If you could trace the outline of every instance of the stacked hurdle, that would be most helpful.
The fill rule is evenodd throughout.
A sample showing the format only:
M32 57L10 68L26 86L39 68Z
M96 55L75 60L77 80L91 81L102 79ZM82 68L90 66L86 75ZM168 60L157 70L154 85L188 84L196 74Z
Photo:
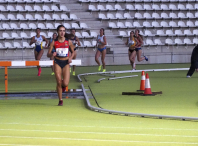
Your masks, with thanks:
M8 93L8 67L19 67L34 66L49 66L54 65L54 61L52 60L48 60L50 61L0 61L0 66L4 67L5 69L5 93ZM72 60L72 64L71 62L70 65L81 65L81 60Z

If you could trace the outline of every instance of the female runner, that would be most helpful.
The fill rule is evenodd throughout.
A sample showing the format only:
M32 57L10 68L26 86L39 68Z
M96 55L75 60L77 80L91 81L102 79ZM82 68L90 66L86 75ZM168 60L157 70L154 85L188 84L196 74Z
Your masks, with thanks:
M59 99L59 101L58 105L61 106L63 105L62 94L65 90L66 86L68 86L70 78L69 63L71 63L74 55L74 50L75 46L73 45L71 41L66 38L65 37L65 33L66 29L63 25L59 25L57 28L57 30L58 36L56 40L53 40L48 51L48 52L47 56L49 57L54 56L55 60L54 58L55 75L57 83L57 91ZM69 56L69 47L71 50L71 56ZM52 54L52 50L54 47L56 51L53 53ZM62 78L63 76L63 80Z

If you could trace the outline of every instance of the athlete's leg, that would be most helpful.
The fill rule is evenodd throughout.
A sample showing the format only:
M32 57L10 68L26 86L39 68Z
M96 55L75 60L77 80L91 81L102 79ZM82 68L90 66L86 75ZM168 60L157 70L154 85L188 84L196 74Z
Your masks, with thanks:
M102 52L101 59L103 67L104 70L105 68L105 58L106 54L106 50L105 48Z
M62 74L63 78L62 85L63 87L67 87L69 83L70 79L70 75L69 64L67 65L63 68Z
M58 94L59 100L62 100L62 80L61 75L62 77L62 71L61 67L57 64L55 62L54 66L55 68L54 72L55 70L55 74L57 85L56 89Z
M74 56L75 57L71 58L75 60L77 56L77 54L75 50L74 52ZM73 65L73 72L75 72L75 67L77 66Z
M100 63L98 58L100 57L101 53L98 49L95 55L95 59L96 63L100 66Z
M142 51L142 49L141 49L137 51L137 60L140 62L146 59L144 58L146 57L141 57Z
M37 60L38 52L34 50L35 60ZM38 69L41 67L37 66L37 70Z

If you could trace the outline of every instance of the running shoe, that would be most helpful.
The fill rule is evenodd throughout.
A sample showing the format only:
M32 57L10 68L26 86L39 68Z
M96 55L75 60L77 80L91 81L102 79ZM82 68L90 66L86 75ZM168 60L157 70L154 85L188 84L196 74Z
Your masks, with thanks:
M56 73L52 72L51 75L54 75Z
M145 56L144 56L146 61L148 61L148 58Z
M191 78L191 76L189 75L187 75L186 78Z
M58 106L63 106L63 100L59 100Z
M105 70L104 68L102 72L106 72L106 68Z
M38 76L42 75L41 74L41 68L39 68L38 71Z
M73 76L75 76L75 71L73 71Z
M98 71L100 71L102 66L101 64L98 68Z

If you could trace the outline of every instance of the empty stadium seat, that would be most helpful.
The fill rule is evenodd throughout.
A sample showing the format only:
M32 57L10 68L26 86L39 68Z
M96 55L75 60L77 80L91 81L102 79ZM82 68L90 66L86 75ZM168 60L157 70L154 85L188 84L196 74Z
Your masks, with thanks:
M0 20L8 20L4 14L0 14Z
M77 29L81 29L79 25L77 23L73 23L72 22L71 27Z
M175 35L172 30L166 30L166 35L170 36L174 36Z
M143 26L147 28L150 27L152 27L150 23L150 22L145 21L144 23L143 21Z
M194 29L193 31L193 35L196 35L197 37L198 33L198 29Z
M26 23L21 23L20 26L21 29L29 29Z
M194 14L190 12L187 12L186 16L189 18L195 18Z
M178 26L181 27L186 27L186 24L182 21L178 21Z
M60 5L60 10L63 11L71 11L64 5Z
M127 22L126 20L125 25L127 28L133 28L133 26L131 22Z
M163 45L160 39L155 39L154 42L156 45Z
M15 16L16 15L10 14L8 14L7 18L10 20L17 20Z
M109 22L109 27L112 28L118 28L114 22Z
M182 4L178 4L178 9L181 10L186 10L186 7Z
M187 5L186 3L186 9L191 10L195 10L193 5L188 3Z
M106 10L113 11L117 9L114 9L112 5L107 4L106 6Z
M138 12L139 13L135 13L135 18L138 19L142 19L143 18L142 14Z
M133 22L133 26L136 27L142 27L139 22Z
M174 42L176 45L184 45L184 44L181 39L177 38L176 38Z
M186 26L190 27L194 27L195 26L193 22L189 20L189 21L186 22Z
M38 20L44 20L40 14L35 14L35 19Z
M168 14L164 12L162 14L161 12L161 17L164 19L169 18Z
M10 28L12 29L16 29L14 30L20 29L17 25L16 23L10 23Z
M116 13L115 17L118 19L127 19L123 17L122 14L118 13Z
M36 32L31 32L30 35L30 37L36 36Z
M44 14L43 18L46 20L53 20L49 14Z
M182 33L181 29L177 29L179 30L175 30L175 35L180 36L184 36L183 31Z
M90 33L90 37L91 36L95 38L97 37L97 33L93 31L91 31Z
M151 39L146 39L146 45L152 46L155 45Z
M86 41L84 41L84 46L89 47L95 47L90 43L92 42Z
M53 11L48 7L50 6L44 5L43 4L42 9L45 11Z
M4 29L11 29L9 25L10 24L4 23L2 25L3 30Z
M35 20L31 14L26 14L26 19L29 20Z
M4 42L5 48L9 49L13 49L13 45L9 42L5 42L5 44Z
M89 28L86 23L80 23L80 27L84 29L88 29Z
M130 4L127 4L126 6L126 10L135 10L134 6Z
M156 19L161 19L160 15L159 14L159 13L154 12L153 14L152 12L152 17Z
M89 5L88 9L91 11L98 11L98 9L95 9L97 8L93 5Z
M65 23L62 25L64 25L66 29L71 29L71 25L69 23Z
M132 16L128 13L124 13L124 18L128 19L132 19L134 17L130 17Z
M159 23L157 21L153 21L151 25L154 27L161 27Z
M25 39L30 38L25 32L21 32L20 35L21 38L27 38Z
M22 48L32 48L32 46L30 46L28 42L23 42L22 46L24 47Z
M51 10L52 10L56 12L63 11L61 10L55 5L51 5Z
M176 13L171 12L170 14L169 12L169 17L175 19L173 18L177 18L177 17Z
M83 38L83 37L80 32L76 32L75 35L79 38Z
M22 14L17 14L16 18L19 20L26 20Z
M2 5L0 5L0 10L3 11L7 11L7 9Z
M122 11L126 9L124 9L118 4L116 4L115 7L116 10L121 10Z
M143 8L145 9L143 10L152 10L151 5L149 4L144 4Z
M60 16L57 14L53 14L52 17L52 19L57 20L61 20Z
M184 44L189 45L193 45L192 41L188 38L185 38L184 40Z
M179 12L178 15L179 18L187 18L185 14L183 12Z
M10 11L16 11L16 9L11 5L7 5L7 10Z
M135 9L138 10L144 10L144 9L141 4L135 4Z
M3 31L2 36L3 38L8 39L12 39L12 38L8 33L4 32Z
M194 44L197 45L198 39L198 38L194 38L193 41Z
M152 18L150 13L144 13L143 16L144 18L149 19L154 19Z
M107 18L110 19L118 19L116 18L115 17L112 13L107 13Z
M145 34L143 35L148 36L154 36L152 32L149 30L145 30Z
M165 44L168 45L174 45L173 40L169 38L168 37L165 41Z
M176 5L172 4L169 4L169 9L172 10L177 10L177 9Z
M160 6L156 4L153 4L152 7L153 10L161 10Z
M123 37L124 37L128 36L125 31L119 31L119 35Z
M46 26L42 23L38 23L38 28L45 29L46 29Z
M25 5L25 10L28 11L34 11L32 7L29 5Z
M117 22L117 27L122 28L128 28L121 22Z
M101 11L106 11L106 10L103 5L97 5L97 9Z
M91 36L87 33L89 32L82 32L82 37L87 38L91 38Z
M34 5L34 7L33 7L35 11L43 11L39 5Z
M70 14L70 19L74 20L78 19L76 15L74 14Z
M193 35L191 31L188 29L189 30L184 30L184 35L191 36L189 35Z
M178 27L176 23L177 22L171 21L169 22L169 26L174 27Z
M22 47L20 43L18 42L13 42L13 48L20 49L22 49Z
M55 23L55 28L56 28L60 25L62 24L60 23Z
M69 20L70 18L65 14L61 14L61 19L65 20Z
M29 23L29 28L34 29L38 28L37 27L35 23Z
M16 11L23 11L26 10L22 7L24 6L19 5L16 5Z
M169 10L169 7L165 4L161 4L160 8L163 10Z
M56 29L53 25L52 23L46 23L46 27L49 29Z

